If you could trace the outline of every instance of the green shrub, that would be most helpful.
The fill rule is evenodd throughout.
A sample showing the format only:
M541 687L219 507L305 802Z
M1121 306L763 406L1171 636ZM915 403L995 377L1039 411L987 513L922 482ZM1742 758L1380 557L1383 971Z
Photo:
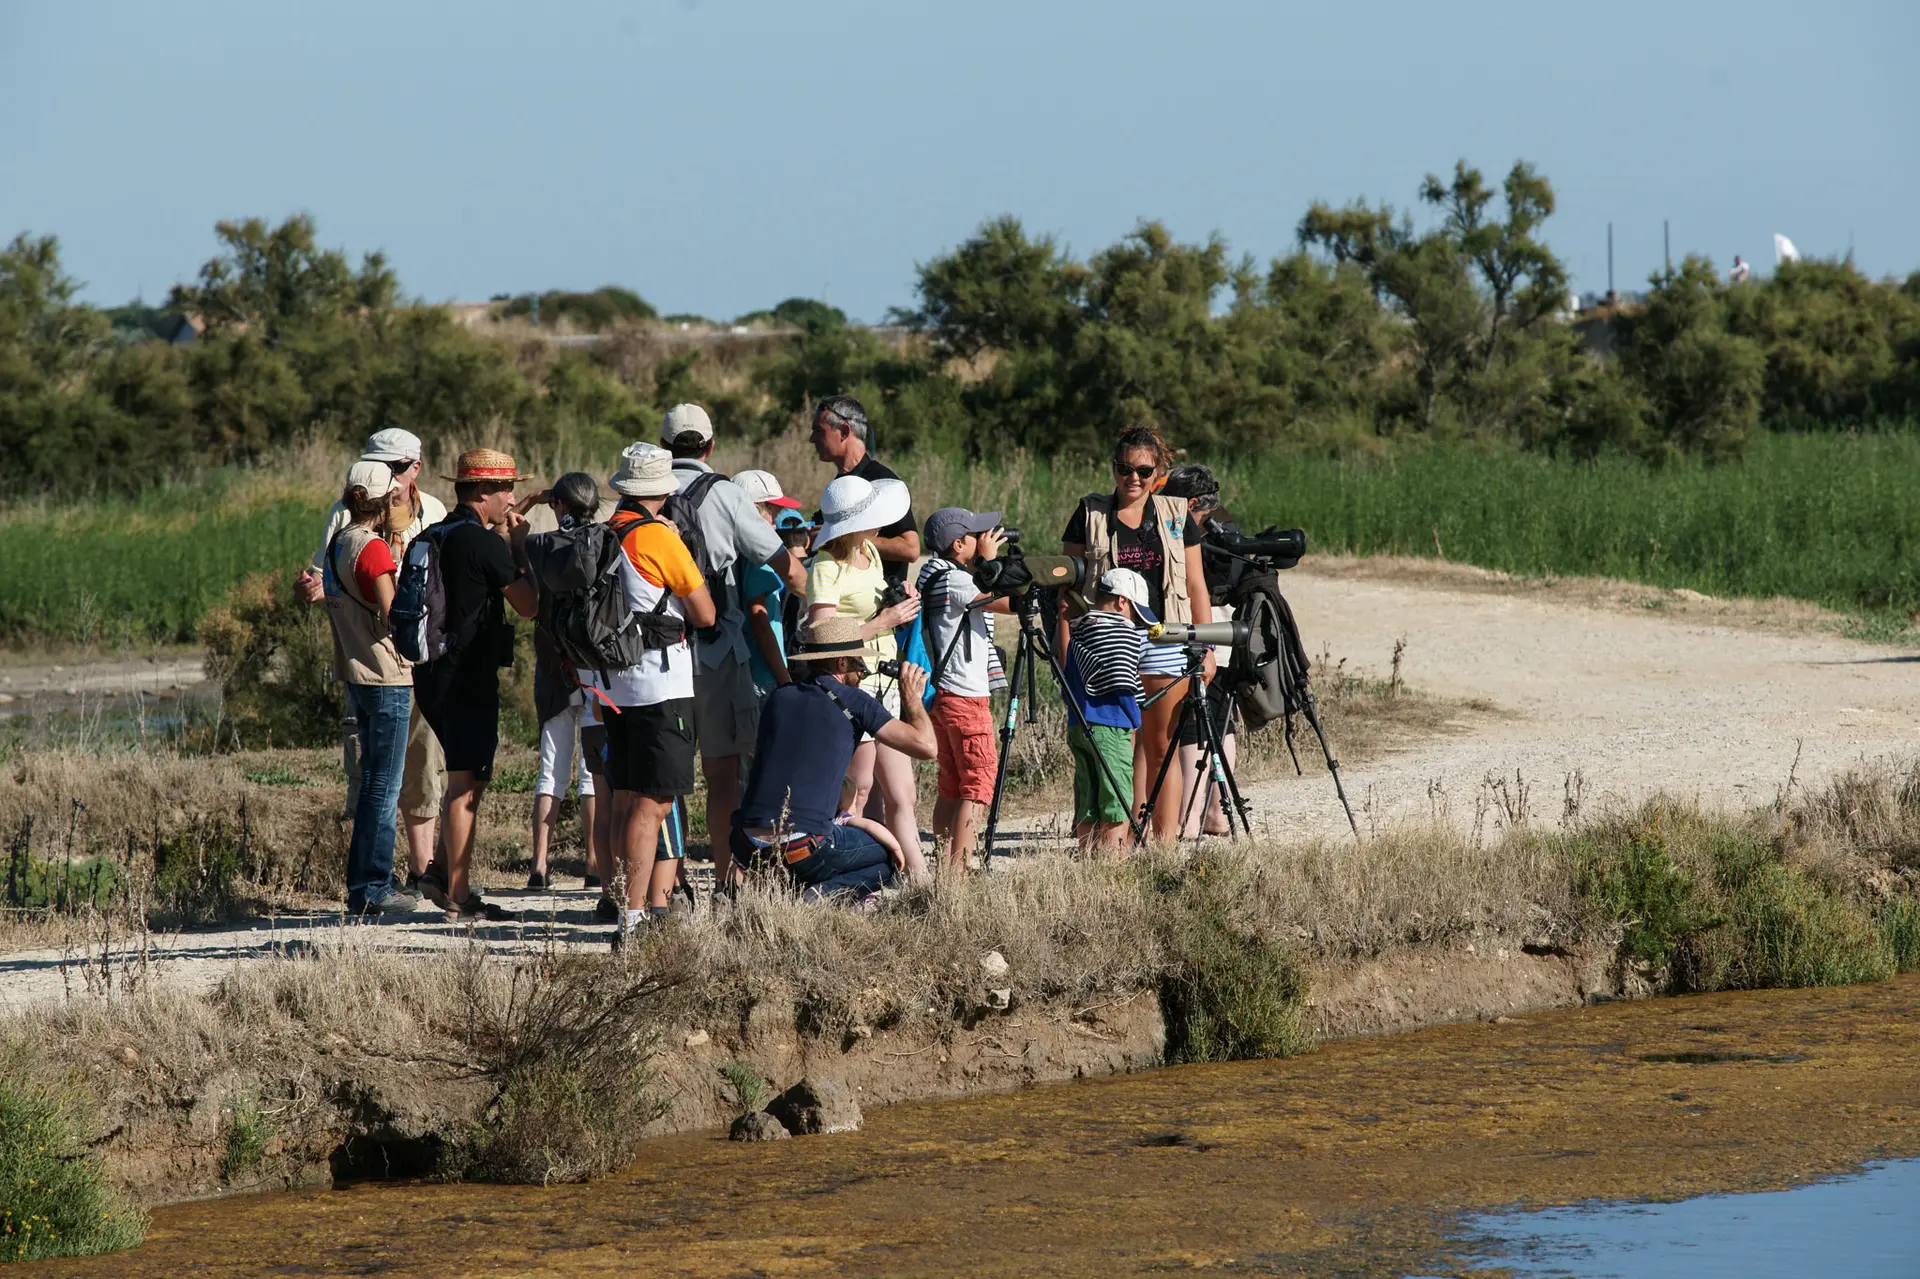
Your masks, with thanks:
M1261 934L1251 923L1235 918L1229 904L1237 894L1236 886L1223 882L1219 863L1199 862L1189 874L1165 878L1160 886L1166 945L1173 961L1160 987L1169 1062L1227 1061L1298 1055L1313 1050L1316 1036L1306 1006L1311 978L1290 945Z
M78 1087L32 1079L16 1052L0 1058L0 1133L0 1261L22 1261L106 1253L137 1246L145 1236L146 1216L109 1190L100 1163L89 1147L90 1122Z
M1903 895L1884 903L1877 912L1879 924L1889 952L1898 970L1902 973L1920 971L1920 898L1910 895Z
M236 1101L226 1126L224 1151L221 1168L222 1177L230 1182L239 1180L258 1167L264 1157L272 1131L271 1119L263 1113L256 1099L243 1098Z
M333 677L333 644L325 610L293 598L287 572L258 573L239 583L201 622L198 635L207 650L207 675L221 684L225 714L215 746L221 748L322 746L336 739L344 705L342 692Z

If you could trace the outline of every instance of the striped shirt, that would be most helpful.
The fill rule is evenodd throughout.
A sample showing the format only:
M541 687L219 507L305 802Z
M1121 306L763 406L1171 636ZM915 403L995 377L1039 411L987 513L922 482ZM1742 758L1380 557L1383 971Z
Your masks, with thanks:
M1097 610L1085 614L1070 625L1070 640L1072 651L1090 697L1112 694L1140 695L1141 634L1127 619L1116 613Z
M984 608L970 608L981 596L973 577L965 568L939 556L926 562L916 584L921 596L921 622L929 657L938 675L937 688L954 696L982 699L990 694L990 670L993 646L989 615Z

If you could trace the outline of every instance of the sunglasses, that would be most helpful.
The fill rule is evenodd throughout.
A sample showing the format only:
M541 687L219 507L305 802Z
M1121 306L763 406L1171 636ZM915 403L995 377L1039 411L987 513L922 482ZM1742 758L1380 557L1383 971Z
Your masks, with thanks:
M1157 466L1129 466L1121 464L1115 464L1113 470L1117 477L1124 478L1130 475L1143 482L1151 480L1157 472Z

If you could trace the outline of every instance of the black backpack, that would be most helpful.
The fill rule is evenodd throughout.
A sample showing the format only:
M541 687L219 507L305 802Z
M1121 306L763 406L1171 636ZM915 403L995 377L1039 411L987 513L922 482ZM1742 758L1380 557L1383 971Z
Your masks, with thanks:
M1234 661L1221 672L1221 680L1232 694L1248 729L1257 729L1274 720L1291 716L1306 709L1309 663L1290 607L1278 589L1277 573L1251 569L1238 575L1219 602L1233 606L1235 620L1246 623L1250 636L1245 652L1236 652Z
M684 619L668 610L671 593L665 590L653 608L638 612L629 606L621 580L624 536L640 524L661 521L644 512L621 511L609 523L577 525L549 535L537 574L542 597L541 621L564 660L573 667L603 672L637 665L646 652L668 649L685 637Z

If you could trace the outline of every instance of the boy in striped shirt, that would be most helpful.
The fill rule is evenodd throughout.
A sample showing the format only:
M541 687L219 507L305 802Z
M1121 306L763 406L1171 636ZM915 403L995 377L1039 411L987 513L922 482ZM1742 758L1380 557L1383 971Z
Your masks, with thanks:
M1085 722L1070 722L1067 741L1074 761L1075 834L1083 851L1122 856L1133 792L1133 734L1142 721L1139 707L1141 642L1138 628L1157 621L1147 604L1147 585L1137 570L1116 568L1100 576L1089 612L1072 622L1066 671L1069 696L1073 697Z

